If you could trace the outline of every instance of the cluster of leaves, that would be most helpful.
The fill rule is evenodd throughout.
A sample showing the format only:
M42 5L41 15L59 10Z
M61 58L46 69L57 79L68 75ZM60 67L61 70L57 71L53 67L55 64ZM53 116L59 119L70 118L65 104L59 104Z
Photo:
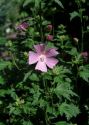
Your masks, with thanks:
M84 35L88 33L88 28L87 30L88 25L83 27L83 18L85 19L83 15L84 11L85 11L81 5L86 3L83 0L79 1L74 0L79 10L73 10L73 12L67 14L70 16L70 22L77 17L81 18L80 19L81 26L80 37L75 39L67 32L67 27L62 24L55 25L55 20L54 15L59 12L59 9L65 13L65 6L66 0L64 4L62 0L52 0L48 2L47 0L17 0L17 2L14 0L9 1L3 12L6 0L0 2L1 9L0 10L2 15L4 15L7 20L4 22L0 31L2 35L0 38L0 110L1 114L0 115L0 125L42 125L76 125L76 118L81 112L81 104L89 114L89 99L87 96L83 106L81 103L80 105L82 96L81 93L83 85L88 86L89 80L89 65L85 59L81 55L81 51L80 46L83 50L84 44L83 39ZM58 48L59 53L58 57L59 63L53 69L49 69L47 73L44 73L34 70L34 65L28 65L28 52L33 49L33 45L37 44L43 42L49 47L54 47ZM24 21L29 23L29 27L25 31L16 29L15 26ZM54 37L52 41L47 41L46 36L50 34ZM50 32L47 28L48 24L52 24L52 29ZM12 9L18 12L14 16ZM14 8L10 5L15 5L15 8ZM9 19L10 25L7 25ZM9 33L7 31L9 27ZM5 31L3 31L3 26L4 28ZM79 85L80 81L82 83ZM48 18L51 17L51 19ZM0 18L1 19L1 14Z

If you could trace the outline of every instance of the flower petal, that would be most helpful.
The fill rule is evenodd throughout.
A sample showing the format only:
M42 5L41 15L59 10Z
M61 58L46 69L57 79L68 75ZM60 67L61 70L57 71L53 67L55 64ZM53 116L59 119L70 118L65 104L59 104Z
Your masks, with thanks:
M55 56L59 54L56 50L58 49L55 48L51 48L47 50L46 53L46 57L51 57Z
M46 63L49 68L53 68L58 62L58 60L54 58L46 58Z
M45 48L45 45L43 44L37 44L39 45L34 45L35 50L37 53L41 53L44 52Z
M37 62L38 60L38 54L31 51L29 53L29 64L33 64Z
M47 67L45 63L45 62L38 61L37 65L36 65L35 69L39 70L43 72L47 72Z

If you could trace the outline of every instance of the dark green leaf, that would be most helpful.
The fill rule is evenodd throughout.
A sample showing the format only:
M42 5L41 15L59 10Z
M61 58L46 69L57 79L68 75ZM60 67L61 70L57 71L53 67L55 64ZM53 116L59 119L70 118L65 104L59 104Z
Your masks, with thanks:
M30 75L29 79L32 81L39 81L39 78L37 74L34 73Z
M32 71L30 71L26 73L25 74L23 81L24 82L28 79L31 74Z
M8 67L10 70L12 66L11 62L7 61L8 62L5 61L1 61L0 64L0 70L3 70Z
M68 86L68 82L67 84L65 83L61 83L63 84L58 84L56 88L54 90L55 94L59 97L62 96L67 99L70 100L71 96L77 96L71 89L69 85Z
M5 45L6 41L6 39L2 37L0 37L0 45Z
M41 1L42 0L35 0L35 8L39 8Z
M2 84L2 86L5 82L4 78L1 76L0 77L0 84Z
M75 117L80 113L79 109L76 105L72 104L68 104L64 102L65 103L62 103L59 107L60 113L61 115L65 114L65 115L68 120L73 117Z

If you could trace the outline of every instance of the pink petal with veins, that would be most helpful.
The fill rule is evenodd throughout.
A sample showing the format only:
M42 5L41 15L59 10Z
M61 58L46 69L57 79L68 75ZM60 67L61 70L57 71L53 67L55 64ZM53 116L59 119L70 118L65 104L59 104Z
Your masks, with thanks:
M39 70L43 72L47 72L47 67L45 63L45 62L38 61L38 62L35 68L37 70Z
M31 51L29 53L29 64L33 64L37 62L38 60L38 54Z
M45 45L44 44L40 44L38 45L34 45L35 50L37 53L41 53L44 52L45 48Z
M58 55L59 54L56 50L58 49L52 48L51 48L47 50L46 53L46 57L52 57Z
M58 60L54 58L46 58L46 63L49 68L53 68L58 62Z

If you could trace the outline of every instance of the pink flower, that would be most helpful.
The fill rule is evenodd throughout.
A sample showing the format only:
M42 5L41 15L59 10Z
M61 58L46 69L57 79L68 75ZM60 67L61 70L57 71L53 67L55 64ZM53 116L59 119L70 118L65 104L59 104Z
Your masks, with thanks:
M88 52L81 52L81 56L87 61L88 57Z
M23 22L17 26L16 29L21 30L27 31L26 30L29 26L29 24L25 22Z
M53 35L50 35L50 34L46 36L46 38L48 41L52 41L53 39Z
M58 60L54 58L57 54L58 56L58 52L56 51L57 49L56 48L52 48L46 49L45 45L43 44L37 44L39 45L34 45L35 51L36 52L30 51L29 54L29 63L30 65L36 63L37 63L35 69L38 70L42 71L43 72L47 72L47 66L52 69L58 62Z
M51 31L53 27L50 23L47 27L48 30Z
M88 56L88 52L83 52L82 51L81 56L86 57Z

